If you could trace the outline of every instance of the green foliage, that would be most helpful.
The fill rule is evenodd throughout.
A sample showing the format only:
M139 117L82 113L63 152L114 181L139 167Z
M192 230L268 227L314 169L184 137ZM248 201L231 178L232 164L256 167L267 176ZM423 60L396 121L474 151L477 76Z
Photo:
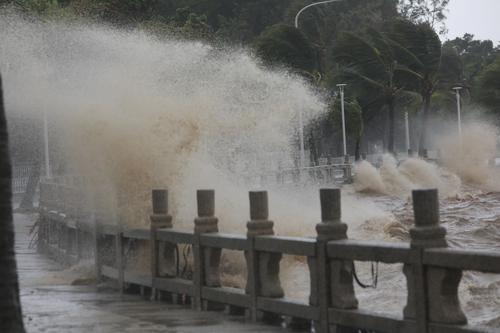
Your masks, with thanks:
M495 113L500 113L500 56L497 56L496 60L492 63L483 69L478 76L477 83L474 90L476 95L476 100L480 103L491 109Z
M362 108L356 99L350 101L345 101L344 109L345 113L346 127L346 134L351 137L355 138L356 140L360 139L363 133L364 127L362 112ZM340 132L342 131L342 127L341 106L340 100L337 99L333 106L330 106L328 114L328 118L334 128Z
M492 63L500 53L500 46L494 47L493 42L489 40L475 40L473 34L466 34L462 37L445 42L444 48L453 48L460 57L463 67L463 80L465 85L472 84L482 69Z
M59 4L57 0L16 0L15 3L18 7L27 12L30 12L38 14L42 14L55 11L59 8Z
M407 19L415 23L427 23L433 30L438 29L440 34L446 33L446 28L444 24L446 17L445 12L450 0L399 0L399 9L402 16Z
M421 95L423 113L421 120L421 134L419 146L422 151L426 145L428 115L431 109L432 96L437 87L442 53L442 46L438 35L428 23L414 23L407 20L399 19L391 22L389 30L387 34L389 36L391 45L395 48L398 55L399 62L405 65L401 69L405 76L404 82L405 86Z
M395 42L396 44L391 43L398 54L399 62L404 64L412 71L412 75L420 79L423 90L426 84L433 84L425 81L435 81L440 66L441 58L441 50L442 46L438 35L428 24L424 23L416 24L407 20L397 19L390 23L387 34L391 41Z
M442 49L441 64L439 70L438 77L441 87L444 87L446 89L450 89L454 86L458 85L462 85L464 79L463 66L462 60L459 55L456 49L448 45L444 45Z
M273 65L280 64L288 66L298 71L313 72L315 68L315 50L305 36L301 31L291 26L281 24L272 26L264 31L255 41L254 46L257 54L266 64Z
M365 38L355 34L346 32L342 34L337 42L337 46L334 53L336 61L343 66L343 70L345 77L354 89L364 91L371 90L376 92L373 96L374 100L369 103L380 106L379 110L387 110L388 124L389 124L388 135L387 148L390 152L394 152L395 112L395 106L396 98L403 92L405 87L403 79L408 72L407 68L398 63L398 54L400 47L396 47L395 43L378 31L372 29L368 30Z

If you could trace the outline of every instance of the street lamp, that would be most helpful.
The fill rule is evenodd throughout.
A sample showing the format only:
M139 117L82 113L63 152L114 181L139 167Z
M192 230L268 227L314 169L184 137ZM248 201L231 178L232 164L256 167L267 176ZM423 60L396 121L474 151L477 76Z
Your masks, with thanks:
M299 121L300 151L300 167L303 168L305 163L305 159L304 138L304 133L303 114L301 109L299 112ZM322 1L310 4L304 7L298 11L295 17L295 28L298 29L298 21L299 17L303 12L309 8L317 5L330 3L334 2L343 1L341 0L328 0L326 1Z
M298 21L300 14L309 8L317 5L330 3L334 2L343 1L341 0L329 0L325 1L322 1L313 3L308 5L304 7L296 14L295 19L295 28L299 29L298 28Z
M45 174L46 178L51 178L50 162L49 157L49 144L48 139L49 141L48 134L48 124L47 113L45 109L43 111L43 124L44 144L44 154L45 170Z
M452 88L456 92L457 110L458 129L459 136L461 139L462 134L461 119L461 105L460 90L463 88L462 87L457 87L459 86Z
M340 91L341 101L341 116L342 124L343 144L343 156L347 156L346 136L345 118L345 114L344 95L344 89L346 85L347 84L337 84L337 88L338 87Z
M405 133L406 145L406 149L408 153L408 157L410 157L411 153L410 137L409 128L409 116L407 111L405 111Z

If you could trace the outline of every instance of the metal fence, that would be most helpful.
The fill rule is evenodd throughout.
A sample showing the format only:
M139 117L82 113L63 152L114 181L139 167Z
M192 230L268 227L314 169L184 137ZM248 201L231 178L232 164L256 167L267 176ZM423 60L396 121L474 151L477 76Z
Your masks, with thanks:
M25 193L28 184L29 178L32 173L32 171L35 166L31 164L26 164L22 165L16 165L12 167L12 194L21 194Z
M153 190L151 223L149 229L124 229L110 221L103 213L88 210L80 187L71 182L65 184L41 183L39 250L63 262L72 263L83 257L94 257L98 277L116 280L121 292L128 285L138 285L143 290L150 290L153 297L162 294L169 299L183 298L189 299L195 310L205 310L224 305L233 313L245 313L254 321L264 318L287 316L292 322L313 325L315 332L357 332L362 329L379 332L438 332L443 333L488 332L493 330L469 326L460 305L458 290L463 270L500 273L500 254L486 251L470 251L448 248L446 240L446 231L439 223L438 190L413 190L414 224L410 231L411 241L407 243L395 243L348 240L347 225L341 221L341 194L339 189L320 189L321 221L316 227L317 233L314 238L288 237L274 236L273 222L269 220L267 191L249 192L250 212L246 236L220 233L214 211L214 190L198 190L197 195L198 212L193 225L193 233L174 230L174 220L168 212L168 192L164 190ZM402 263L407 283L407 304L400 316L385 316L369 312L359 307L353 284L353 261L367 261L387 263ZM307 257L310 276L310 295L308 303L287 298L281 286L279 264L284 254ZM220 278L221 249L237 250L244 253L248 275L245 289L223 287ZM151 264L149 271L136 271L129 263L126 253L135 242L146 242ZM176 267L178 260L175 247L179 244L191 244L193 251L193 277L188 279L180 275Z

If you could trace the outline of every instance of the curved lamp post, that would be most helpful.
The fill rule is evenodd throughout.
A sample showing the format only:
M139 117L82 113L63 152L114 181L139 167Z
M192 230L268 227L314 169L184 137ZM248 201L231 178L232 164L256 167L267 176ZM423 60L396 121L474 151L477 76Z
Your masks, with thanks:
M295 19L295 28L299 29L298 28L298 21L300 14L309 8L317 5L330 3L334 2L343 1L341 0L326 0L328 1L323 1L312 3L304 7L296 14Z
M305 165L305 160L304 137L304 132L303 115L301 110L299 113L299 121L300 149L300 166L302 169ZM312 3L304 7L298 11L295 17L295 28L299 29L298 28L298 24L299 16L307 9L317 5L325 4L334 2L343 1L341 0L325 0L327 1L323 1Z

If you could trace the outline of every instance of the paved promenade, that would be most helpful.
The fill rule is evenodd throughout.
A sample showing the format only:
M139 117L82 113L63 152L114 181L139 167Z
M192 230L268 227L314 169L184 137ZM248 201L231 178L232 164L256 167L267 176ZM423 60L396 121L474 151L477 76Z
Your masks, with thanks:
M95 285L73 285L84 284L91 271L91 264L65 270L56 263L37 254L36 248L29 248L29 231L37 215L27 215L15 214L16 240L16 250L21 289L21 300L26 328L28 332L86 332L99 333L122 332L151 332L184 333L199 332L203 333L248 332L286 332L284 328L268 326L245 322L243 317L231 316L215 312L197 312L185 307L159 302L152 302L135 295L121 295L110 290L97 293Z

